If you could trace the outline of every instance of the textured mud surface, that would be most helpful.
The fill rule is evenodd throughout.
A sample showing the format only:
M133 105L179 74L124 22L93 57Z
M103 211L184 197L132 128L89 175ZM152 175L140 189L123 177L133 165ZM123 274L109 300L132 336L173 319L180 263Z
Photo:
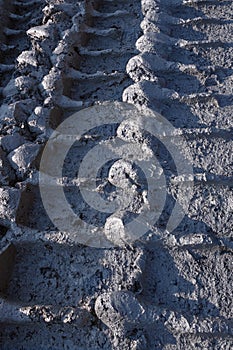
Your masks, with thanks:
M47 0L8 1L0 0L0 160L0 348L4 350L19 349L31 350L68 349L86 350L109 349L123 350L218 349L224 350L233 348L232 301L232 232L233 225L232 162L232 139L233 5L233 1L137 0L85 0L81 1ZM142 109L147 107L161 114L177 129L190 148L182 150L193 158L194 192L186 215L175 231L163 238L151 232L136 242L109 249L97 249L71 242L67 233L59 232L48 217L43 207L38 182L40 158L45 145L54 129L74 112L107 101L125 101ZM111 138L117 131L107 126L92 131L71 149L66 159L64 177L72 177L87 151L98 143L98 138ZM120 160L115 166L102 169L102 178L109 180L98 184L107 194L111 186L125 187L121 184L122 177L137 181L136 171ZM148 135L141 133L126 123L121 135L141 145L146 144L156 149L156 154L169 175L173 164L160 144L153 144ZM85 221L101 222L104 218L91 210L71 188L65 188L66 195L75 211L81 212ZM156 226L162 231L169 216L169 203ZM137 214L138 202L136 197L129 210L132 216ZM176 198L176 193L167 191L172 204Z

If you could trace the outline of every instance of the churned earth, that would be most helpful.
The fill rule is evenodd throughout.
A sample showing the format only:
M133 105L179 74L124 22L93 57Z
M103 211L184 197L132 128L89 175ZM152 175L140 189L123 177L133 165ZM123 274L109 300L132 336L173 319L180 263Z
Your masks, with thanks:
M233 12L233 1L197 0L40 0L14 1L0 0L0 196L0 349L76 350L157 350L214 349L229 350L233 347L232 298L232 231L233 225L232 160ZM85 113L87 107L93 115L93 127L77 138L65 156L64 168L55 185L63 189L67 201L78 218L79 227L76 238L69 230L61 230L46 212L40 191L39 172L43 171L51 179L56 172L59 157L65 144L55 142L54 158L46 169L39 166L48 139L57 138L53 131L76 112ZM99 166L95 180L88 176L78 179L79 170L95 147L106 145L113 148L116 140L130 143L141 162L125 159L118 153L102 165L104 154L99 151L95 159ZM127 224L138 218L143 209L159 210L163 195L167 198L157 221L148 228L148 232L137 239L125 235ZM105 201L119 200L121 207L113 216L86 201L79 187L97 193ZM117 110L132 110L136 120L109 123L109 116L100 126L95 119L102 107L110 117ZM144 130L143 116L149 114L148 107L157 127L166 120L170 134L161 132L161 139L154 137L152 130ZM149 202L149 184L155 173L157 177L158 192L152 209ZM91 237L80 234L89 226L97 228L108 242L109 247L96 241L94 228ZM174 226L170 219L177 200L186 212ZM52 192L52 201L59 214L58 221L65 217L68 227L71 219L59 210L61 204L55 188ZM155 157L158 161L150 177L139 165ZM183 162L192 163L192 172L180 175L178 171L187 168ZM77 114L77 123L72 128L83 130L81 114ZM135 110L142 116L140 128ZM166 186L162 186L158 180L162 175ZM173 157L178 146L180 151L177 159ZM166 149L168 144L174 144L174 149ZM167 230L168 221L173 229Z

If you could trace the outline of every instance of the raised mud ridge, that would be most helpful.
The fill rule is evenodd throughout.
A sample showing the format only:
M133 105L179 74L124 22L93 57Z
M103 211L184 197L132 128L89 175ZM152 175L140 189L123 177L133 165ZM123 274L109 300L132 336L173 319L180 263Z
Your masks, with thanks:
M83 349L149 350L166 349L229 349L233 347L232 328L232 285L231 281L232 259L232 139L233 1L145 0L93 0L73 1L54 0L0 1L1 14L0 42L0 156L0 346L2 350L21 349ZM55 128L74 112L107 101L125 101L141 108L148 107L164 116L188 142L193 161L194 181L194 194L187 214L175 232L161 240L150 234L131 245L108 249L96 249L72 243L67 235L57 231L45 213L39 193L38 177L40 158L46 142ZM82 158L87 150L94 145L95 132L75 150ZM125 133L136 142L149 143L147 136L135 135L131 125L125 125ZM79 199L72 202L79 210ZM92 217L85 206L84 215ZM162 151L158 150L156 156L163 158ZM100 135L110 133L107 127Z

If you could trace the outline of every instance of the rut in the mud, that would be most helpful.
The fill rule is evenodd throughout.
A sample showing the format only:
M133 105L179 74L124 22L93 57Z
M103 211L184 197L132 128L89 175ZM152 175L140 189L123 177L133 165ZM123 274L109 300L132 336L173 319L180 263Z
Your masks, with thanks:
M0 302L0 347L7 350L18 348L27 349L112 349L119 350L232 349L232 331L230 326L232 311L230 307L232 294L230 278L232 245L231 241L232 227L232 76L233 68L232 17L233 1L132 0L74 1L29 1L1 2L0 57L1 129L2 133L0 153L3 160L0 166L1 199L0 210L0 236L6 248L0 250L0 261L7 261L10 272L13 263L8 255L14 250L8 241L13 240L16 255L12 277L7 289L3 278L0 287L2 298ZM194 181L194 194L187 214L174 233L162 242L151 235L130 246L99 250L77 244L72 246L66 235L56 230L44 211L39 192L38 177L40 154L53 129L74 112L101 102L122 100L140 107L147 106L167 119L188 142L193 161ZM67 156L68 169L66 175L74 175L71 158L77 156L76 167L89 149L96 145L95 129L84 142L76 146ZM87 221L100 219L71 191L66 192L75 210L80 210ZM162 145L154 143L155 153L165 168L169 166ZM107 127L97 131L105 138L115 130ZM164 217L158 224L161 229L170 213L168 203ZM137 143L140 138L126 124L127 131ZM143 134L144 142L150 144L150 137Z

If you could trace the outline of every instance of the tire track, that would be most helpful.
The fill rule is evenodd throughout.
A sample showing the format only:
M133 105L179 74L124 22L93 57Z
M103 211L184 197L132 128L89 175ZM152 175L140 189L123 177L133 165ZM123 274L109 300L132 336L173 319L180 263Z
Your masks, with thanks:
M191 134L186 138L197 161L196 169L205 169L214 175L218 170L213 171L213 156L210 151L219 155L220 150L226 153L226 163L218 168L221 173L230 163L230 154L229 150L232 146L232 141L227 140L224 130L231 130L232 124L231 110L232 106L232 58L232 29L231 16L218 15L224 13L224 6L232 6L232 2L191 2L179 1L175 2L145 1L141 5L145 17L141 25L144 33L142 37L137 40L136 47L141 53L129 60L126 70L135 83L123 92L123 101L136 104L142 108L146 105L162 114L176 126L183 128ZM199 222L205 222L212 229L213 237L221 237L223 242L230 234L225 225L228 221L228 227L232 227L232 221L227 207L231 205L228 200L232 195L230 183L232 175L228 171L228 180L225 184L219 178L214 186L207 182L195 185L194 198L191 202L189 215ZM156 287L158 292L160 283L160 273L155 269L154 278L149 277L154 273L149 263L144 274L144 281L148 281L145 288L144 298L150 298L155 301L147 290L153 281L159 281ZM211 338L217 339L223 347L226 341L220 340L222 336L199 328L198 335L202 334L205 338L207 343L211 344ZM182 335L177 342L178 349L183 349L192 346L192 339L198 339L189 335ZM147 347L154 348L156 340L149 333ZM203 134L196 133L198 126L210 128L206 135L203 128ZM166 295L164 302L171 307L175 307L175 302L167 303L170 297L162 288ZM186 231L186 238L190 243L186 228L181 226L176 234ZM226 318L231 317L226 306L222 305ZM208 261L211 261L211 244L207 251ZM158 253L148 246L148 255ZM191 144L190 136L196 140L196 148ZM214 199L215 209L211 210L210 202ZM158 349L163 343L162 336L157 344ZM200 253L203 245L193 250ZM216 145L216 150L211 149L210 142ZM190 233L196 230L190 223ZM228 347L232 341L228 333ZM206 154L201 156L201 149L205 150ZM192 251L191 245L188 251L184 248L187 253ZM202 228L201 233L206 232L206 228ZM220 49L222 54L218 61ZM216 138L216 130L220 135ZM217 247L221 243L217 239ZM226 294L230 297L230 289ZM152 316L148 322L154 321ZM194 262L197 257L194 252ZM228 264L228 277L230 269ZM206 194L208 199L204 199Z
M203 41L176 39L171 32L169 36L163 32L165 21L168 32L172 26L171 22L176 21L176 33L180 31L186 35L187 24L192 29L196 22L196 15L192 18L189 11L189 20L185 19L184 24L181 18L184 12L183 7L175 7L176 18L170 16L173 6L169 7L169 15L165 13L163 5L160 13L160 7L154 2L156 16L152 10L148 11L145 3L144 13L145 17L141 25L145 34L137 41L136 46L142 53L130 60L127 66L127 71L136 84L125 91L123 99L133 102L137 89L143 92L142 101L155 107L169 119L179 127L183 124L184 128L196 127L199 123L209 127L230 128L231 122L229 115L231 107L232 77L231 65L232 49L232 41L229 35L225 39L226 43L220 42L215 42L216 34L206 40L206 33L199 29L200 36L204 35ZM221 57L227 57L223 65L223 59L216 65L219 55L219 49L223 50ZM177 107L180 113L179 118L170 118L176 113ZM207 28L214 28L213 23L209 23ZM157 22L151 22L152 17L156 18ZM198 124L196 117L200 120ZM161 15L162 20L158 21Z
M3 100L9 101L12 96L10 95L14 89L14 81L13 76L17 68L18 63L16 59L22 51L26 50L30 45L26 32L31 26L39 21L40 18L34 19L37 13L37 9L39 9L41 5L41 1L30 1L24 2L16 1L11 3L7 2L7 4L3 2L5 25L3 20L2 37L0 51L1 51L0 60L0 65L1 85L0 89L1 95L1 101L3 104Z
M113 1L102 1L96 9L91 9L92 25L84 29L87 34L85 45L81 47L77 47L77 52L79 56L79 61L67 68L65 74L70 80L70 89L66 94L71 100L83 102L85 107L93 104L109 100L120 100L124 88L130 84L130 80L125 71L125 67L128 60L135 52L134 44L139 34L135 28L139 28L140 18L138 14L140 13L140 4L130 1L121 2ZM132 29L129 31L130 25Z
M83 348L110 348L109 341L101 331L102 327L95 315L92 320L93 305L104 276L106 288L113 291L119 283L126 289L137 290L137 277L140 271L140 262L136 262L142 254L139 246L132 251L94 251L89 248L76 246L71 248L65 237L60 237L60 244L57 245L59 232L52 233L53 229L46 220L39 197L36 166L30 165L31 175L28 179L28 172L18 173L16 182L21 181L17 207L12 214L12 231L8 230L5 240L13 240L16 248L15 268L8 289L4 291L4 300L0 300L0 306L6 310L1 321L1 345L11 347L10 333L14 331L17 343L30 348L34 334L38 334L36 342L44 349L48 348L52 338L54 346L61 347L66 341L61 335L60 328L73 343L73 348L83 346ZM27 125L33 137L33 144L44 143L53 127L73 111L98 101L94 94L94 89L102 88L102 95L112 89L111 99L120 98L125 82L115 95L120 74L125 75L125 64L133 53L135 38L126 55L121 48L121 44L117 45L119 36L120 40L125 40L126 33L119 33L122 29L123 19L127 14L118 12L119 4L107 2L102 6L91 9L88 1L80 7L70 4L50 4L43 9L44 15L43 22L27 31L32 47L31 52L23 57L20 67L24 73L37 71L30 65L30 56L38 62L51 61L52 65L46 64L42 71L42 75L36 75L41 81L33 106L34 111L27 119ZM111 64L112 56L111 52L101 52L96 64L105 74L95 76L91 60L97 56L91 54L104 36L110 45L116 46L115 58ZM71 29L66 20L62 29L56 37L56 32L59 27L58 23L61 9L66 11L72 23ZM94 82L93 90L79 102L80 94L85 88L86 80L90 86ZM76 331L77 321L83 309L88 309L81 321L79 336ZM91 331L95 336L88 339L90 334L89 325L85 326L86 317L91 320ZM108 32L109 21L113 22L115 26L112 31ZM82 71L77 69L80 55L82 58ZM45 239L43 229L52 235L49 240ZM102 269L105 263L109 266L103 277ZM123 262L112 268L112 260ZM108 11L117 11L114 15L107 16ZM125 281L120 280L124 273L128 275ZM110 63L116 72L108 71ZM56 18L55 23L49 23L49 18ZM73 269L67 262L72 260L74 264ZM70 86L74 84L75 91L71 93ZM4 210L8 210L8 203L4 203ZM69 306L79 304L81 309ZM54 262L48 264L52 254ZM123 4L126 8L134 3L130 1L129 5ZM46 325L49 321L51 333ZM39 237L34 229L40 230ZM103 20L101 11L105 11ZM14 237L16 231L19 237ZM87 76L93 72L94 76Z
M83 2L75 17L76 3L48 4L44 12L43 23L28 30L32 46L45 54L36 56L39 62L49 62L44 69L33 112L26 122L35 144L45 142L53 128L74 111L107 100L120 100L123 92L123 100L140 106L145 105L157 110L181 130L189 142L195 161L196 190L189 214L194 222L185 221L175 237L167 240L162 247L152 240L121 250L98 252L82 247L70 247L67 243L67 238L54 231L46 220L38 198L37 170L33 164L29 166L31 173L16 173L16 183L22 181L19 204L9 220L16 220L16 226L12 227L18 234L16 265L12 280L7 292L9 303L3 305L7 312L3 315L7 320L1 330L5 340L15 332L19 346L35 347L35 334L44 350L52 346L47 339L52 339L55 348L64 348L66 342L61 334L70 339L72 349L79 347L87 348L120 349L147 349L174 348L174 340L165 332L164 321L175 338L177 350L194 347L221 348L231 347L227 306L230 290L221 282L213 286L213 280L218 281L223 273L225 279L229 278L227 237L232 224L229 211L231 196L230 190L231 108L229 96L232 92L232 35L224 35L232 30L231 13L232 1L176 1L174 7L174 1L103 1L94 6L92 1ZM98 318L111 327L105 339L106 330L93 312L95 299L103 292L119 292L119 288L135 293L129 304L125 303L124 297L105 304ZM135 302L135 294L142 303L134 309L145 307L144 328L132 319L128 305ZM200 284L200 289L186 295L179 289L181 276L187 280L184 284L188 291L187 281L192 281L193 288ZM76 324L79 311L81 315L80 339L72 326ZM22 15L32 4L30 2L23 5L18 3L18 15ZM25 316L19 313L15 320L11 313L13 308L24 308ZM112 320L117 321L122 311L127 322L117 326ZM213 306L217 294L221 318ZM91 331L81 326L90 319ZM15 51L5 63L15 62ZM193 323L188 320L190 314L197 318ZM86 313L82 319L82 308L90 310ZM47 231L48 237L43 243L44 235L43 230ZM144 35L137 40L140 33L140 23ZM154 304L163 305L164 309L155 308ZM63 21L62 30L58 30L59 22ZM11 28L18 31L19 22ZM216 32L220 27L223 31L216 37ZM50 323L49 327L43 327L44 321ZM9 340L9 350L15 340ZM112 311L117 304L119 313ZM6 71L6 82L11 75ZM25 226L24 230L19 231L19 225ZM53 260L48 267L49 255ZM209 231L203 222L213 229ZM197 313L200 306L202 317ZM72 21L72 30L67 24ZM21 326L20 319L27 324ZM28 58L22 63L27 66ZM143 19L139 5L142 5ZM13 36L10 42L16 44ZM12 303L16 297L17 306ZM71 306L78 304L81 309Z

